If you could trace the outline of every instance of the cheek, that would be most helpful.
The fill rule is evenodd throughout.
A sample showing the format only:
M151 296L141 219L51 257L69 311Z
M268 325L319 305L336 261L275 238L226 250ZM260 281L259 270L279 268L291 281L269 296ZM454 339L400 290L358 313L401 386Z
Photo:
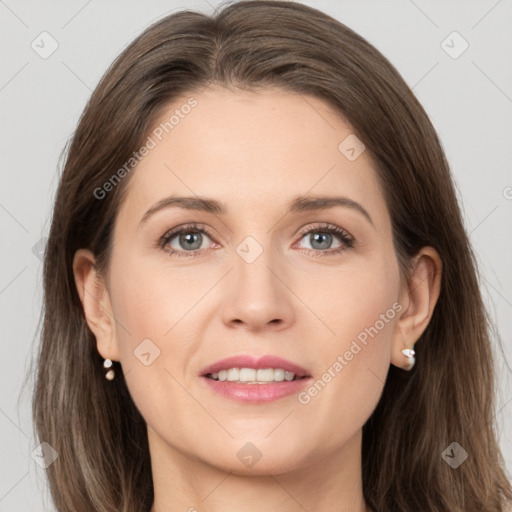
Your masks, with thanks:
M136 345L146 338L164 341L167 345L172 337L173 329L185 320L189 312L198 302L201 297L211 285L202 275L195 278L186 270L172 270L167 267L164 255L160 256L163 260L155 262L144 256L135 254L132 258L125 257L122 262L118 257L117 264L112 265L112 282L116 284L113 293L113 307L116 314L116 318L126 329L117 329L118 335L122 341L127 341L129 345Z
M116 322L116 335L121 356L121 363L134 400L144 408L143 402L147 402L147 396L143 396L145 390L152 389L152 403L164 403L166 399L172 398L174 389L180 389L173 376L181 382L192 353L196 350L197 326L200 320L201 308L197 306L200 299L211 287L211 283L198 275L196 280L191 280L190 272L182 271L170 271L165 262L152 263L139 254L128 257L128 251L124 251L124 258L119 258L121 251L113 256L111 277L112 287L112 304Z
M112 304L116 317L116 335L119 345L121 361L127 386L134 403L148 425L157 430L161 430L164 424L169 436L180 439L186 429L185 420L197 413L194 402L181 385L187 386L184 377L184 370L194 347L187 342L187 327L194 316L188 312L197 300L197 294L192 292L179 278L169 282L163 278L161 270L157 271L155 266L140 264L135 265L126 258L116 266L112 265L113 299ZM172 410L179 410L180 414L169 421Z
M346 353L346 359L351 358L352 366L357 368L358 375L372 375L373 371L377 380L387 373L390 356L390 346L394 328L401 306L397 301L399 294L399 278L398 267L392 257L370 265L358 272L350 282L350 294L343 299L345 307L339 316L337 327L341 335L340 345Z
M396 300L399 295L399 275L394 260L390 259L363 265L337 274L323 287L325 294L315 304L319 311L324 312L323 320L335 334L328 334L323 342L317 345L315 372L316 381L299 398L299 402L319 418L328 414L336 425L346 424L348 417L352 426L362 426L378 403L389 369L391 340L401 306Z
M330 269L322 274L313 275L311 282L315 282L318 286L313 287L309 285L302 290L312 308L331 330L331 339L337 338L337 348L341 350L345 345L348 350L351 341L357 338L362 344L374 338L369 336L368 330L377 335L373 327L377 328L379 339L386 338L396 314L397 307L395 303L399 296L400 289L398 267L392 256L382 258L376 253L369 257L353 259L345 266L336 271ZM328 338L330 333L325 331Z

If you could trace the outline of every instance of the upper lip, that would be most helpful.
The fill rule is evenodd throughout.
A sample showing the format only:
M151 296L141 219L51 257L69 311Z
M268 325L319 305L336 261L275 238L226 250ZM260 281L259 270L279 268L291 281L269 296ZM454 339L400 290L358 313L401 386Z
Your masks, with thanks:
M218 361L206 367L201 370L201 375L204 376L211 373L216 373L222 370L226 370L232 368L251 368L256 369L277 368L294 373L296 377L309 377L308 372L302 367L292 362L277 356L271 355L266 355L259 357L254 357L250 355L236 355Z

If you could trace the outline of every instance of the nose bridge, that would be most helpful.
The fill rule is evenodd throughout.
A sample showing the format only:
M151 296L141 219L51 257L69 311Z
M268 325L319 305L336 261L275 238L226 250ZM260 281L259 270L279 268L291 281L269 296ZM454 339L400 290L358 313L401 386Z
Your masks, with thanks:
M239 282L252 287L256 291L273 294L277 283L273 282L275 277L269 269L278 264L276 258L272 256L271 237L266 237L261 243L255 239L252 235L247 237L236 247L235 251L236 255L234 263L235 267L235 273ZM259 236L260 241L263 237Z
M267 234L259 234L257 239L252 235L247 236L236 246L235 251L236 255L234 263L235 267L235 275L239 285L238 290L245 292L255 300L264 300L267 302L281 293L279 289L282 285L270 269L280 265L276 253L271 245L272 241L271 237Z
M279 252L272 247L272 236L262 230L256 235L248 235L236 246L233 256L233 268L232 277L234 283L224 308L224 322L244 323L251 328L260 328L269 323L283 325L290 323L293 318L293 310L291 300L291 293L285 285L286 279L283 263L279 257Z

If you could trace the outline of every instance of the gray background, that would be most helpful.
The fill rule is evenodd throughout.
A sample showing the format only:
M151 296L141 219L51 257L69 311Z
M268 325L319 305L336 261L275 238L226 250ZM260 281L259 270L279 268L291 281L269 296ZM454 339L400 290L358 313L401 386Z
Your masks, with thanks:
M47 233L57 181L57 166L60 153L76 125L88 97L109 64L132 39L154 21L171 12L187 8L211 13L218 1L54 1L0 1L0 142L1 166L0 217L2 238L0 276L1 353L0 362L0 511L19 512L55 510L43 504L43 495L47 493L42 470L30 456L36 447L30 417L30 389L21 389L34 346L41 305L41 262L37 253ZM439 133L457 183L466 224L481 268L483 294L502 339L503 351L496 345L500 383L496 422L508 470L512 469L512 393L509 369L512 353L512 273L510 264L512 203L512 0L452 1L401 0L391 1L318 1L305 2L339 19L369 40L396 66L427 111ZM44 59L30 45L39 44L39 52L50 49L48 35L43 47L39 35L46 30L59 45L53 54ZM465 43L452 34L456 30L470 46L455 59Z

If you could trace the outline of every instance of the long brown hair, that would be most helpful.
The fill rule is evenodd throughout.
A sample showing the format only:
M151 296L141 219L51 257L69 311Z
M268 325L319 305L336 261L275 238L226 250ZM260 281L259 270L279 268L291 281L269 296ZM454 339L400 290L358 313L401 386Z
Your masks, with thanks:
M60 178L44 261L44 311L33 400L34 426L38 440L48 443L60 455L47 469L51 494L59 512L148 511L153 501L153 486L145 422L131 399L120 367L108 386L93 334L87 326L72 272L73 255L80 248L88 248L96 255L100 272L107 274L114 221L130 179L129 174L100 199L96 193L146 140L147 134L170 101L213 84L248 89L274 87L323 99L352 126L374 161L392 220L395 249L402 270L422 246L434 246L443 261L441 293L431 321L416 345L417 365L410 374L392 365L379 403L363 429L363 489L365 501L375 511L500 512L512 501L512 493L497 440L494 421L496 379L490 335L492 329L480 293L476 262L463 223L451 175L439 138L425 112L399 73L381 53L348 27L316 9L290 1L248 0L225 5L211 16L191 11L176 12L153 24L121 53L104 75L87 104L66 153L65 164ZM469 454L467 460L454 470L441 455L455 441Z

